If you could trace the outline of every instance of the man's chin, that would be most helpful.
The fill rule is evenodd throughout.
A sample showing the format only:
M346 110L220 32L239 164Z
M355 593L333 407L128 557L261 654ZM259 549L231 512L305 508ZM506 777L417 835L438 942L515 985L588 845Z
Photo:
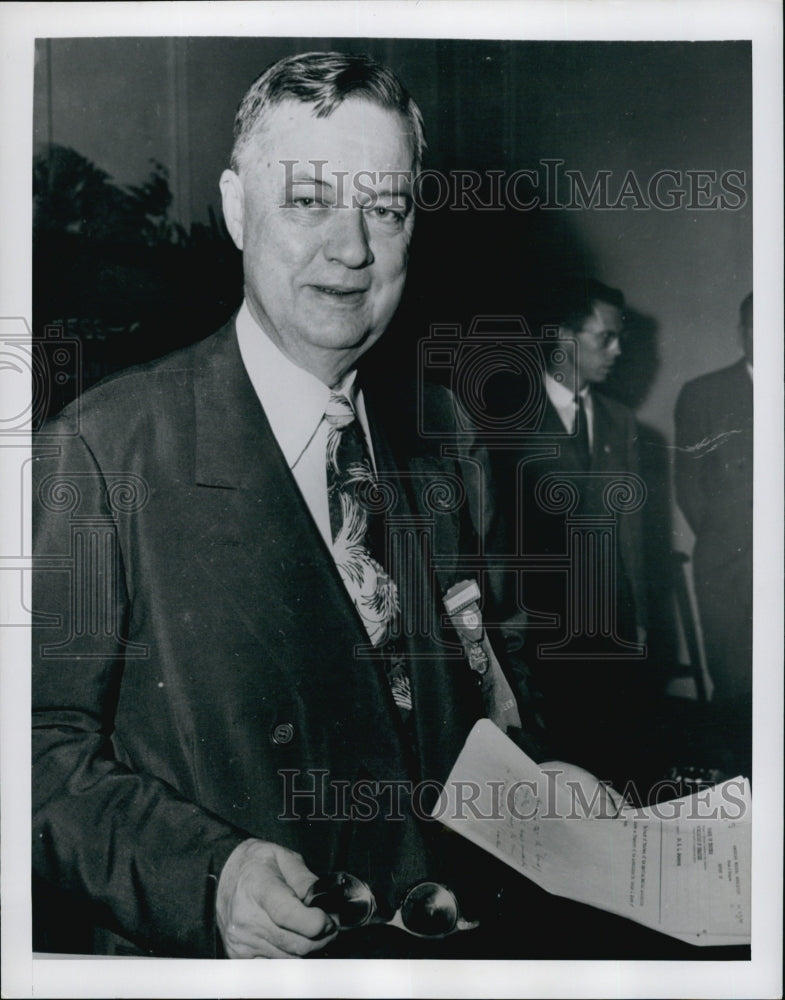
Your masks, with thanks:
M328 324L326 321L318 322L310 329L315 330L316 336L310 339L313 346L327 352L332 351L339 353L356 352L361 355L382 337L383 330L369 328L364 323L354 326L347 324L335 324L334 320Z

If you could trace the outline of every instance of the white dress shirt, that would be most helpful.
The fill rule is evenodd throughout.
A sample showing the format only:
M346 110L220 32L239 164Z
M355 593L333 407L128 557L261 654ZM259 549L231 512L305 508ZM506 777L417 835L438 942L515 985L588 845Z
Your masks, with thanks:
M546 373L544 379L545 389L550 400L556 410L567 433L572 434L574 430L577 407L575 396L564 384L556 381L550 373ZM586 418L589 447L592 451L594 438L593 431L593 399L588 384L579 393L583 401Z
M367 442L373 463L373 452L362 391L355 388L356 370L348 372L340 386L332 390L315 376L301 368L280 351L255 320L244 301L236 319L238 343L245 368L270 424L272 431L319 530L328 546L332 547L326 473L326 444L329 425L323 416L331 391L340 392L352 401Z

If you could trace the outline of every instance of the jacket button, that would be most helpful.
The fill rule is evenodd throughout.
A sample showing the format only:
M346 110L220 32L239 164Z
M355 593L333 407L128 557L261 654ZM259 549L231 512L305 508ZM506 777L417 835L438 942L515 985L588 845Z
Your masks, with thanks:
M277 745L285 745L290 743L294 737L294 727L292 723L287 722L277 724L273 729L271 734L272 742Z

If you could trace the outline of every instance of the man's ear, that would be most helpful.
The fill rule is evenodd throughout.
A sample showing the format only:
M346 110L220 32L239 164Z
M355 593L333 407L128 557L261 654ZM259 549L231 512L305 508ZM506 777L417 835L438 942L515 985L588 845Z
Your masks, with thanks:
M220 180L220 186L224 219L231 238L238 249L242 251L243 247L244 193L243 183L239 177L233 170L227 169L222 173Z

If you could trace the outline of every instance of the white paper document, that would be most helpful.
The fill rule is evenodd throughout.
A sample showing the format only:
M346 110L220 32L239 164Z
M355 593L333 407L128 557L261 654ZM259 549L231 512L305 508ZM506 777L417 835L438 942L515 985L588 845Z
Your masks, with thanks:
M751 795L748 780L736 778L699 793L644 809L626 808L614 818L603 806L599 787L594 788L551 765L540 768L489 720L477 722L450 774L433 816L531 879L546 891L607 910L696 945L733 945L750 943Z

